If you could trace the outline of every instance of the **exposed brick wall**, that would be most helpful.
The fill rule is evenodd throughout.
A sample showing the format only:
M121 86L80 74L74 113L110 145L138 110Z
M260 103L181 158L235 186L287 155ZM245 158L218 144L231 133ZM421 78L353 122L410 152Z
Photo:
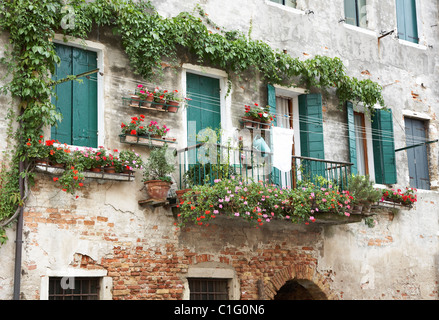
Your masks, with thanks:
M318 254L314 245L321 237L319 229L310 227L308 231L286 224L280 228L258 229L226 219L221 220L207 227L192 226L176 231L172 215L163 218L163 211L158 214L146 209L136 217L116 212L88 209L80 199L66 203L66 207L56 206L49 207L35 206L26 208L24 216L26 236L28 251L49 249L39 247L41 237L50 237L55 235L42 234L49 226L57 235L56 239L62 239L64 232L77 235L77 241L95 241L97 246L105 246L110 249L98 257L92 257L82 252L74 254L66 266L84 270L104 269L113 280L113 299L182 299L184 290L184 278L190 266L206 262L216 262L232 266L240 283L240 299L270 299L274 297L273 288L279 288L287 281L297 277L318 282L325 291L325 279L316 272ZM142 222L145 228L134 229L137 234L128 234L121 225L133 223L133 221ZM28 273L41 272L46 266L35 260L25 268ZM57 252L51 252L52 259L57 259ZM263 293L258 285L262 280L263 286Z

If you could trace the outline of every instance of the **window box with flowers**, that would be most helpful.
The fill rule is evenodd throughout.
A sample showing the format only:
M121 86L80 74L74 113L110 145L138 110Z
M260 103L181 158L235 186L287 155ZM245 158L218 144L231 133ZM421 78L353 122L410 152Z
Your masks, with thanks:
M166 136L170 129L165 125L160 127L157 122L153 120L147 125L144 124L145 115L140 115L140 117L132 117L129 124L122 123L121 126L121 135L120 133L121 142L126 143L133 144L137 144L149 146L162 146L166 143L176 143L176 139L171 137Z
M404 191L400 189L393 189L395 188L381 190L382 195L379 204L387 205L386 204L408 207L411 208L417 201L417 197L416 193L417 189L411 188L406 187Z
M123 98L123 101L128 103L132 107L150 110L155 111L160 111L172 113L176 113L181 106L182 106L184 102L191 99L181 97L178 92L178 90L171 90L161 89L157 87L150 91L146 87L141 84L139 84L136 89L134 94L133 94L128 98Z
M220 214L245 220L257 227L261 226L275 219L307 224L317 221L319 215L329 215L358 223L358 219L351 217L351 205L355 199L346 189L341 191L335 186L330 185L326 188L319 187L311 183L306 183L294 189L282 188L262 182L244 181L235 176L228 179L216 179L213 186L207 185L195 186L184 194L177 206L179 210L178 217L180 221L175 225L184 226L188 221L201 225L206 225Z
M272 115L269 111L269 106L261 107L255 102L254 106L244 105L245 114L242 118L243 126L249 128L264 129L268 129L275 117L275 115Z
M73 194L78 189L84 186L84 179L90 178L125 181L132 181L134 178L133 173L134 168L143 169L143 162L140 156L132 151L126 150L119 152L117 149L111 150L100 147L98 149L88 148L75 148L65 145L60 144L54 140L46 140L45 143L42 139L37 143L34 144L30 142L27 146L30 150L32 159L37 171L47 173L54 175L53 181L59 183L62 190Z

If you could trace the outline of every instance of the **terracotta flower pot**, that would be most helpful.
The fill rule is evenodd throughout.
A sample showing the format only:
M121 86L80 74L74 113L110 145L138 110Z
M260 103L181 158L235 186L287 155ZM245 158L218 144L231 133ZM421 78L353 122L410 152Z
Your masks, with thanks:
M187 188L186 189L178 190L176 190L176 192L178 204L180 204L183 199L184 198L182 198L184 194L193 189Z
M130 135L126 135L125 137L125 141L128 142L137 142L138 140L137 136Z
M146 181L144 182L146 187L148 198L153 199L160 201L165 201L167 197L168 192L170 189L171 183L165 181L159 180L149 180L151 181Z
M151 107L152 102L154 98L152 95L147 97L146 98L142 103L143 108L144 107L149 107L147 108Z
M167 104L168 104L167 108L168 112L176 113L178 110L179 102L175 101L168 101Z
M51 160L50 164L52 167L59 168L64 168L65 166L65 164L63 163L59 163L52 161Z
M163 109L165 102L165 100L160 99L159 101L155 101L155 104L152 106L155 107L157 109Z
M89 171L93 172L97 172L97 173L101 172L102 168L100 167L94 167L89 169L91 170Z
M242 118L243 124L243 126L246 127L253 127L253 125L252 118L248 117L244 117Z
M131 98L130 105L133 106L139 106L140 98L138 95L131 95L130 100Z
M107 173L115 173L115 166L105 166L104 168L104 172Z

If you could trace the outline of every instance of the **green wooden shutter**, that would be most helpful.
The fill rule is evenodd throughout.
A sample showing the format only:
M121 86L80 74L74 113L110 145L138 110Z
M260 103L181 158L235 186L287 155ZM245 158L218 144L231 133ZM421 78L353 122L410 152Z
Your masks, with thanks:
M372 119L372 128L373 148L374 156L375 178L375 183L386 184L395 184L397 180L396 175L395 150L394 143L393 126L392 111L389 109L388 111L381 109L376 109Z
M299 118L300 130L301 152L301 156L322 159L324 159L323 119L322 118L322 98L320 94L299 95ZM316 176L326 176L325 163L312 160L307 160L303 159L301 163L303 178L316 183Z
M267 88L267 98L268 104L270 107L270 113L274 115L276 114L276 94L274 86L268 83ZM271 183L281 186L281 172L278 168L272 167L271 179ZM276 116L273 121L273 123L276 127L277 123ZM272 146L272 141L271 142L270 140L270 142ZM271 140L272 140L272 136L271 135Z
M344 0L344 6L346 23L356 26L358 26L357 11L356 0Z
M267 87L267 96L268 104L270 107L270 113L274 115L276 114L276 92L274 86L270 84L268 84ZM276 127L277 123L277 116L276 116L273 121L273 123Z
M78 146L82 146L97 147L97 80L81 78L82 82L73 81L73 109L72 144ZM78 74L98 68L97 67L97 56L96 52L87 51L76 48L73 48L73 74Z
M79 146L97 147L97 80L83 77L80 82L76 81L70 81L60 84L55 87L55 92L58 99L53 98L52 101L55 105L57 109L62 115L62 120L55 126L51 128L51 133L52 139L58 140L62 143ZM74 75L89 71L97 68L97 53L63 45L55 44L56 51L62 61L57 67L53 79L58 80L62 79L70 75Z
M58 142L70 144L72 143L72 133L71 129L72 125L72 99L73 93L72 89L73 85L73 81L68 81L55 86L54 89L56 96L52 97L52 102L56 107L57 111L62 114L62 120L51 128L51 138L60 141ZM73 63L72 58L72 48L70 47L59 45L55 45L56 51L61 60L60 64L55 66L55 73L52 80L60 80L72 74L72 67Z
M325 158L324 153L323 131L322 108L322 99L321 94L308 94L299 96L299 116L300 130L301 152L301 156L323 159Z
M417 21L416 12L416 0L396 0L397 28L398 26L398 37L403 40L409 41L414 43L418 43L419 39L418 38Z
M347 101L349 102L346 102L347 122L348 128L348 142L350 161L350 162L354 164L351 166L351 174L357 174L358 171L357 166L357 161L356 138L355 126L354 113L353 106L352 102Z

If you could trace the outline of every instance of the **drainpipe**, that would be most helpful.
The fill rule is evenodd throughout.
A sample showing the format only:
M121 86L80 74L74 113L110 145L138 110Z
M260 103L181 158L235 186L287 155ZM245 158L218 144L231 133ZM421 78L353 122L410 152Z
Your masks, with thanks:
M15 259L14 282L14 287L13 300L20 300L21 269L22 257L22 249L23 217L23 204L20 204L20 211L18 217L16 233L16 246ZM21 174L24 170L24 163L20 160L19 167L19 180L20 198L23 199L24 197L24 179Z

